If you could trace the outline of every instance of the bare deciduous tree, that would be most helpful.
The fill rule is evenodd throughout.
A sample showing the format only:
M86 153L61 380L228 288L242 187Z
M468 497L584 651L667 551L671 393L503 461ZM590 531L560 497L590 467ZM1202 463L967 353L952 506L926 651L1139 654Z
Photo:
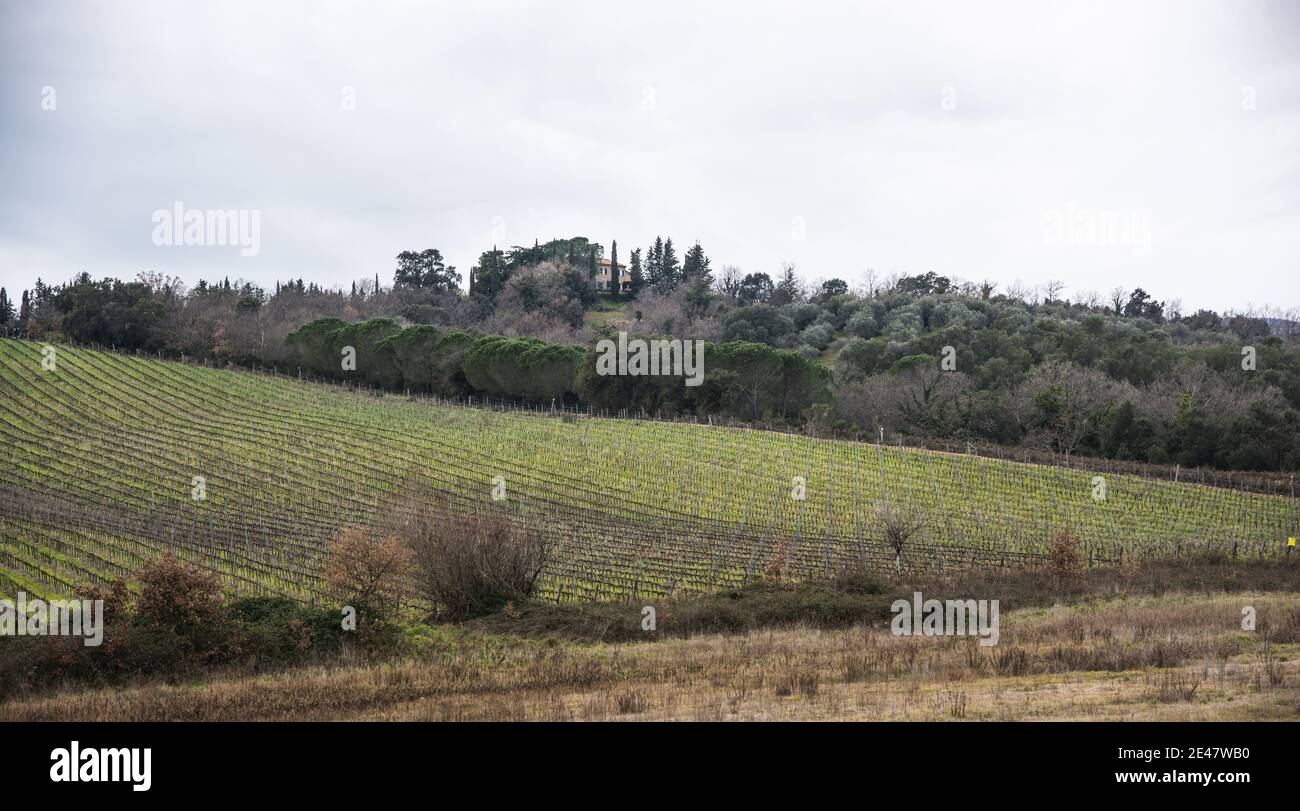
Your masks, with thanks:
M740 268L734 265L723 265L720 272L716 277L715 286L719 293L731 299L735 299L740 289L742 274Z
M432 499L410 510L399 530L413 554L416 590L440 608L447 619L462 619L490 611L513 601L527 600L533 595L537 581L549 557L550 547L545 533L495 512L457 512L442 506Z
M880 523L880 530L882 538L895 553L895 564L897 572L901 572L903 555L908 542L925 527L924 515L912 505L891 505L886 503L877 508L877 517Z
M1007 286L1005 294L1010 299L1021 301L1028 301L1033 292L1032 288L1028 288L1021 280L1017 279Z
M1110 291L1109 296L1109 301L1115 314L1121 314L1124 304L1128 298L1128 293L1125 288L1121 286L1117 286Z
M1042 444L1069 455L1076 449L1091 426L1091 420L1107 403L1119 401L1124 384L1114 381L1102 372L1059 361L1048 361L1035 368L1018 387L1013 398L1013 407L1016 418L1032 444L1036 438Z

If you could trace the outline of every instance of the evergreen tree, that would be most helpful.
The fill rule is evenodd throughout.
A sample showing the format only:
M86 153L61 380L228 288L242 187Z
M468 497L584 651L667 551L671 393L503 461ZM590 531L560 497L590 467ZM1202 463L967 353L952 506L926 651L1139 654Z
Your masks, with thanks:
M9 322L14 319L15 313L13 305L9 299L5 288L0 287L0 329L7 330Z
M712 284L707 276L700 276L683 283L685 290L684 302L686 311L692 319L706 314L712 299Z
M705 277L711 285L711 276L710 261L703 251L698 241L686 252L681 273L683 283L690 282Z
M629 281L629 291L631 296L634 297L638 294L644 283L644 269L642 265L642 252L640 248L635 248L630 255L629 272L630 276Z
M523 268L533 266L545 260L545 251L535 239L534 247L528 248L517 246L512 247L509 252L505 254L505 265L503 272L506 277Z
M653 245L648 249L646 267L646 281L652 289L658 290L662 288L664 242L658 235Z
M24 324L31 318L31 306L29 293L27 290L23 290L21 298L21 304L18 316L20 323Z
M32 300L32 308L36 311L41 311L49 304L52 296L52 289L47 285L38 277L35 284Z
M680 265L675 253L671 237L663 240L659 263L658 282L655 286L659 293L669 293L677 286L680 276Z
M620 293L620 276L618 264L617 241L613 240L611 244L610 269L610 293L611 299L617 301Z
M743 305L758 303L768 303L773 296L774 285L767 273L751 273L742 278L736 288L736 299Z
M419 252L405 250L396 256L398 265L394 274L394 281L396 286L414 287L439 291L449 291L459 285L460 277L454 266L446 265L439 250L430 248Z
M471 294L477 294L493 301L502 289L509 276L505 254L494 246L492 250L482 253L476 266L471 269L470 276Z
M795 271L795 266L791 263L786 263L783 267L782 275L776 285L770 300L771 304L778 306L793 303L801 298L801 286Z
M1147 318L1158 323L1163 320L1164 303L1155 300L1141 288L1137 288L1132 293L1122 312L1124 316L1136 318Z

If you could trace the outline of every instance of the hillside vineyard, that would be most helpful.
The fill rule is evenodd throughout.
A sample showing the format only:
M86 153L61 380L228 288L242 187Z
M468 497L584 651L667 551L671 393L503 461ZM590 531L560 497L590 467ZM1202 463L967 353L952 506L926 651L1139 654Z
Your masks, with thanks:
M414 396L376 394L283 378L58 346L49 364L40 343L6 340L0 342L0 443L6 463L0 470L0 594L61 595L80 583L123 577L167 549L212 571L235 593L285 595L312 602L319 594L318 570L328 544L347 526L380 532L416 498L437 499L458 510L494 510L547 529L558 547L543 576L545 597L563 601L640 596L731 587L762 576L775 563L791 579L833 574L854 561L887 570L1035 564L1056 531L1076 532L1091 563L1212 551L1244 557L1278 557L1298 526L1294 498L1107 473L1100 500L1094 472L930 451L695 424L590 418L584 415L472 408ZM881 513L904 508L924 525L899 556L882 538Z

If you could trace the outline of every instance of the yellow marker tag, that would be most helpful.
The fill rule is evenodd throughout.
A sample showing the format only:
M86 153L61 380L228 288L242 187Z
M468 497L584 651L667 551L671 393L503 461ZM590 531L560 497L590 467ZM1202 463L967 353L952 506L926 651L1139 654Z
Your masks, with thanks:
M1297 542L1295 537L1289 537L1288 539L1287 546L1293 548L1297 546Z

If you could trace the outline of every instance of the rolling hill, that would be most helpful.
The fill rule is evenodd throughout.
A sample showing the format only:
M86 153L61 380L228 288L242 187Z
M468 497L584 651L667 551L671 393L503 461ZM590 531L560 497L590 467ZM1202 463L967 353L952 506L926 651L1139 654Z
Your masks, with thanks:
M548 528L558 548L543 577L545 596L563 601L714 590L761 577L775 566L790 578L830 575L855 562L882 569L1019 565L1038 562L1055 532L1068 528L1081 538L1091 563L1211 551L1246 557L1280 556L1287 536L1296 536L1300 513L1294 498L1121 475L1107 474L1102 501L1089 471L938 452L688 423L590 418L576 413L492 409L83 349L59 345L47 370L41 343L2 340L0 349L0 593L60 594L85 581L105 583L168 549L215 572L232 592L312 599L319 594L318 570L329 542L345 527L381 528L417 492L458 509L493 509ZM881 538L881 510L908 510L924 525L899 556Z

